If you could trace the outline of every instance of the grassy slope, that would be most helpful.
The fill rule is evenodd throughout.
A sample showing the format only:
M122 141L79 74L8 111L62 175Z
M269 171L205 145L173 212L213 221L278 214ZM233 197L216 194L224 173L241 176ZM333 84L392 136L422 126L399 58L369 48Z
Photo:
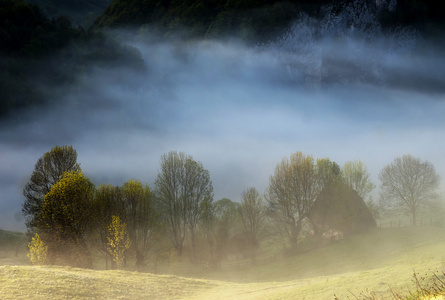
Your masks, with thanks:
M42 299L46 298L57 299L71 298L78 299L165 299L322 299L334 299L334 293L341 299L352 298L362 292L367 296L371 290L384 299L391 299L390 288L403 293L413 290L414 286L412 279L413 270L421 274L433 272L442 266L442 261L445 261L445 230L436 228L404 228L400 229L383 229L361 236L350 238L320 249L291 258L278 258L274 263L232 271L226 266L220 271L207 274L205 279L186 278L173 276L145 274L123 271L99 271L57 267L0 266L0 299Z
M27 252L27 240L26 235L22 233L12 232L0 230L0 266L5 265L20 265L27 264L27 260L26 256Z

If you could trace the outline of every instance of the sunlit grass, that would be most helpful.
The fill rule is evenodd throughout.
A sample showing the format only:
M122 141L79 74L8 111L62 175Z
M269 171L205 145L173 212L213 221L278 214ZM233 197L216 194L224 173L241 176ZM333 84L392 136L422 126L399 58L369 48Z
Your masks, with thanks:
M445 261L445 229L421 227L417 228L397 228L376 230L367 234L348 238L325 247L299 254L293 257L276 256L274 261L263 263L260 259L255 267L247 260L236 263L225 262L218 271L187 271L189 278L170 275L157 275L124 271L105 271L78 269L65 267L0 266L0 299L191 299L335 299L372 299L394 299L394 294L406 296L417 289L413 276L414 271L421 276L430 276L435 272L440 272ZM260 257L267 257L266 252Z
M65 267L6 266L2 266L0 270L0 299L125 299L169 299L186 297L203 289L209 289L214 285L208 281L183 278L167 275L156 275L123 271L100 271L80 269Z

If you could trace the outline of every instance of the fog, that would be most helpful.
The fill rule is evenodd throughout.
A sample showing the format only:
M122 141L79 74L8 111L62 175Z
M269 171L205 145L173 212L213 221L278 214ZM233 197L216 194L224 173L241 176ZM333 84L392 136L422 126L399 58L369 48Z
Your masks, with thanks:
M131 177L152 185L158 172L160 155L171 150L183 151L191 155L209 170L214 188L215 200L226 197L239 202L242 190L252 186L264 191L278 161L297 150L318 158L327 157L341 165L350 160L361 160L366 164L375 184L379 185L378 172L396 157L408 153L433 163L443 178L445 166L445 127L443 120L445 109L445 57L440 47L418 35L414 30L403 27L384 33L372 18L357 20L355 24L346 26L345 18L332 19L327 12L327 18L318 22L303 16L284 35L269 43L250 46L234 40L181 41L153 39L137 32L117 31L108 33L137 50L143 59L144 69L95 67L93 72L81 75L71 87L61 91L55 86L41 86L41 91L48 97L56 97L59 105L26 111L17 120L2 120L0 127L0 229L24 231L25 227L20 211L23 201L22 190L31 174L37 159L56 145L73 145L84 173L96 184L122 184ZM378 186L372 197L377 198Z

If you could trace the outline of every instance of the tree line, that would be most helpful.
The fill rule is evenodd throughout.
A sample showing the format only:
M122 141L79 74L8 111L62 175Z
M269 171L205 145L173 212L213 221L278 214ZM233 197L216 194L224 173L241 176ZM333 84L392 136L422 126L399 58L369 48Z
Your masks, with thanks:
M151 33L170 36L189 38L207 38L236 37L248 42L257 43L268 42L302 16L307 15L317 19L323 19L326 8L331 8L337 16L343 9L351 9L355 6L364 8L377 14L379 23L387 31L399 26L407 26L415 28L424 34L441 37L445 26L443 18L443 4L433 0L400 0L396 1L386 0L379 1L371 0L285 0L281 1L267 0L204 0L173 1L139 0L130 1L118 0L111 2L96 20L93 27L97 29L116 28L123 28L150 29Z
M414 225L419 211L435 199L439 178L432 164L409 155L404 155L382 169L380 174L381 186L379 205L372 201L370 194L375 187L366 166L360 161L348 161L342 168L328 158L315 159L298 151L281 160L276 166L264 194L260 194L254 186L242 191L240 203L225 199L214 201L213 188L209 172L202 164L183 152L171 151L160 157L160 169L152 187L132 178L121 186L101 185L97 187L84 175L77 160L77 153L72 146L56 146L39 158L29 181L23 191L25 198L22 209L31 241L29 245L31 262L39 264L59 264L93 268L93 252L98 251L104 255L111 268L119 268L134 260L136 270L144 270L151 257L167 258L172 255L182 260L186 255L193 263L205 260L215 269L229 253L241 253L255 262L256 255L264 237L282 242L288 253L294 254L299 250L305 228L311 227L314 238L320 238L327 228L320 229L311 218L311 210L319 194L333 182L338 182L352 190L364 200L374 216L387 211L400 211L411 214Z

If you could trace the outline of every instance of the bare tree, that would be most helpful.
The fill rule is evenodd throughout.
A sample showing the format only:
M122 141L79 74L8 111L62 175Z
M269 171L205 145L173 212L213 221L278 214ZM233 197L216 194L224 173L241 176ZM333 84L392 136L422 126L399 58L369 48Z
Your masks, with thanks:
M160 212L165 221L168 225L169 235L179 255L182 255L183 244L187 231L191 233L191 241L194 252L195 250L195 231L199 221L202 216L201 204L205 202L213 202L213 188L209 173L200 162L194 161L192 157L181 152L172 151L161 156L161 170L155 182L157 203Z
M375 188L375 185L371 182L370 177L368 170L365 164L360 161L349 161L345 163L342 169L342 178L344 183L349 186L357 192L361 198L365 200L369 197L369 193Z
M181 182L185 157L184 153L170 152L161 156L161 170L155 182L156 204L161 215L165 222L168 226L169 236L172 241L174 246L178 253L182 254L182 249L186 231L186 218L184 213L185 209L184 196L182 193Z
M320 190L320 185L318 181L317 172L313 157L309 155L305 156L300 151L291 155L290 158L285 158L276 166L274 175L270 177L269 187L267 193L267 199L272 217L276 228L281 236L286 236L290 243L291 249L294 252L297 248L297 243L298 237L302 229L302 222L307 216Z
M397 158L390 164L384 167L379 175L381 183L380 202L387 209L393 211L400 211L411 214L413 227L415 226L417 214L421 208L431 203L433 199L437 196L436 191L439 184L439 176L436 174L434 166L428 161L423 161L410 155L404 155Z
M45 195L50 192L52 186L57 183L65 172L72 171L81 171L80 165L77 162L77 152L70 146L56 146L48 152L44 153L42 157L39 158L29 181L22 192L25 197L25 201L22 208L22 212L25 218L29 233L33 235L37 227L40 214Z
M368 171L367 166L359 160L360 161L349 161L345 163L342 169L341 173L342 181L347 185L356 191L361 198L365 201L366 205L372 214L375 219L379 218L381 215L381 210L378 204L374 202L370 194L375 187L373 183L370 179L370 175Z
M150 246L150 240L151 240L156 226L157 216L154 207L152 193L148 185L144 184L137 180L129 180L122 186L122 195L125 207L126 215L126 222L128 226L128 231L132 245L131 248L136 255L136 269L141 270L145 265L146 253Z
M265 221L266 213L266 207L262 197L259 193L255 188L251 187L242 193L242 201L239 210L244 229L249 245L250 254L253 262L255 262L255 256L256 250L259 246L260 234L263 229Z
M202 205L204 202L212 204L213 202L213 187L208 170L204 169L202 163L194 161L190 155L186 160L184 167L185 167L183 186L185 191L186 199L185 203L186 211L187 224L190 234L193 253L193 259L195 259L196 253L196 230L202 217Z

